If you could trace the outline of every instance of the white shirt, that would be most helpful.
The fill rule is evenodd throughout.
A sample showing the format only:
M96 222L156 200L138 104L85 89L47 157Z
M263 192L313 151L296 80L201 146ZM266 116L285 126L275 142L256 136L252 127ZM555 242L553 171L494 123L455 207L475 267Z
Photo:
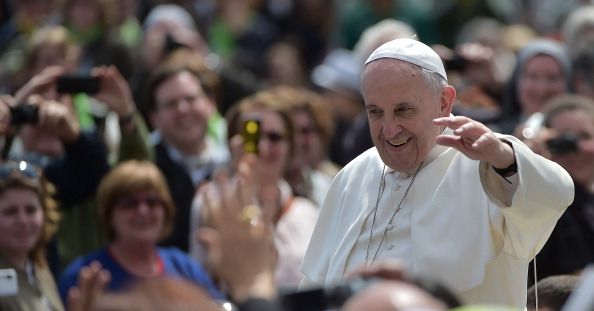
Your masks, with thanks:
M380 249L376 260L393 256L405 261L411 274L428 276L442 282L456 293L466 303L500 304L525 308L528 263L545 243L557 220L573 199L573 184L568 173L558 165L535 154L513 136L503 136L513 144L518 170L511 183L494 172L492 166L468 158L453 148L436 146L420 170L395 219L395 228L387 234L383 247L392 249ZM302 266L302 271L306 276L302 284L332 284L342 279L346 271L365 263L371 217L367 217L375 208L379 183L384 165L376 149L371 148L347 165L332 182ZM374 232L380 239L388 220L383 213L391 214L404 192L390 194L387 186L379 203ZM373 242L369 252L374 253L379 242ZM386 186L399 183L386 177Z

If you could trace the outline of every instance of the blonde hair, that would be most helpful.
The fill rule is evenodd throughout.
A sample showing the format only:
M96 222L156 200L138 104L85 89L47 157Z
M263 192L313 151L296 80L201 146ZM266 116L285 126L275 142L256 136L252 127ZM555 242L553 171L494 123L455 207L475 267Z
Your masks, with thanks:
M45 252L46 248L57 230L60 218L57 202L52 197L55 192L54 186L43 177L40 170L38 170L39 177L28 177L18 173L14 172L5 178L0 183L0 198L7 190L18 188L27 189L33 191L37 196L41 205L43 216L43 222L41 234L34 246L30 251L30 256L34 263L39 266L47 266Z

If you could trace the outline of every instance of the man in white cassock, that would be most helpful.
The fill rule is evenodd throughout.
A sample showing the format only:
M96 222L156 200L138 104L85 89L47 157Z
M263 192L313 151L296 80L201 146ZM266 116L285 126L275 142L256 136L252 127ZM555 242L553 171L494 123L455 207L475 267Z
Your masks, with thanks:
M368 150L344 167L331 184L302 266L305 277L301 285L330 285L343 279L349 271L385 258L396 258L402 261L408 273L431 277L445 284L466 303L499 304L524 308L526 302L528 263L544 245L556 222L573 199L574 189L570 175L557 164L534 153L516 138L495 133L481 123L465 117L450 115L457 91L447 83L447 76L441 59L430 47L413 39L396 39L381 46L370 55L362 74L362 89L369 120L371 134L375 147Z

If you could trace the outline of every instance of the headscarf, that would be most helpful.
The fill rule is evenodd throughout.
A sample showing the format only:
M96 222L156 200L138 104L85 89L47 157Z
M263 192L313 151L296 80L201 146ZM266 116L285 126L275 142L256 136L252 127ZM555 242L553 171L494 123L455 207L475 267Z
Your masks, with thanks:
M504 133L511 133L515 127L521 120L522 110L518 94L518 86L520 76L527 62L536 56L541 55L549 56L556 60L561 66L566 82L566 90L570 89L571 66L571 62L564 45L562 43L549 39L541 38L530 42L519 51L516 65L508 83L503 98L502 107L502 116L500 126L500 131Z

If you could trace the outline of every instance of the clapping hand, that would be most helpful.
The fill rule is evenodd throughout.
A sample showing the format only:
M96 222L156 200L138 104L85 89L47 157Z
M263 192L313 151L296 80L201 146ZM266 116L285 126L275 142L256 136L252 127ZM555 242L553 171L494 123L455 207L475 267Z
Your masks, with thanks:
M79 273L78 283L76 287L72 287L68 292L67 303L68 310L73 311L89 311L96 310L99 301L104 294L104 290L111 278L110 274L107 270L103 270L101 264L97 262L93 262L88 266L83 267Z

